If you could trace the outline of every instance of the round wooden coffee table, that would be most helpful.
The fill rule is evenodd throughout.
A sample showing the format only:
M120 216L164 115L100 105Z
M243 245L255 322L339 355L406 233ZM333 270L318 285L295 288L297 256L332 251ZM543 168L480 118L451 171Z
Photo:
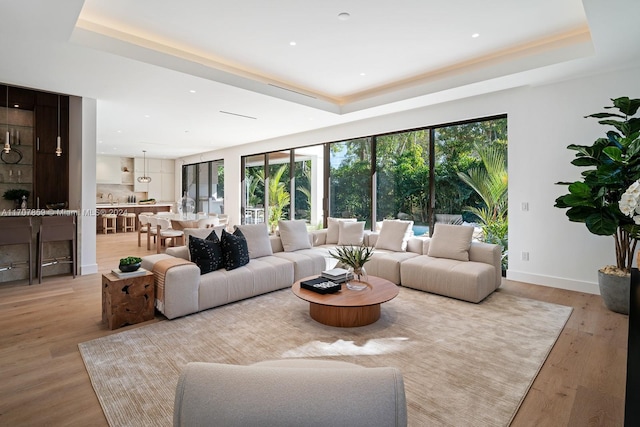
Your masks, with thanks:
M395 298L399 292L398 286L385 279L373 276L368 276L368 283L366 289L358 291L347 289L346 284L342 284L341 291L331 294L320 294L300 287L300 281L295 282L292 286L293 293L300 298L310 303L310 316L318 322L329 326L346 327L364 326L376 322L380 316L381 304ZM301 280L308 280L314 277L310 277Z

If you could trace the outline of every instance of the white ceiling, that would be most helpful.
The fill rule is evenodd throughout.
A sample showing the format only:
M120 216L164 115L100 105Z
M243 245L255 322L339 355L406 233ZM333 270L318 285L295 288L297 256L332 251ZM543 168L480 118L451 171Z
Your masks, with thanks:
M173 158L263 140L517 86L549 82L639 63L639 0L440 0L320 0L246 0L238 1L202 0L67 0L55 3L49 0L0 0L0 56L0 82L98 99L98 153L139 157L144 149L149 157ZM344 12L351 14L346 21L337 16Z

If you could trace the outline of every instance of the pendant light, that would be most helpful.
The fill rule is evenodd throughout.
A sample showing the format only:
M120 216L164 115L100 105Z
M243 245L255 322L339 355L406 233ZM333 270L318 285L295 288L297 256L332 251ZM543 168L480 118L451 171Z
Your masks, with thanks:
M151 177L147 176L146 171L146 150L143 150L143 157L144 155L143 166L144 172L143 176L138 177L137 180L138 182L143 183L147 183L151 182Z
M60 96L58 93L58 101L57 122L57 133L56 148L55 152L56 156L60 157L62 153L61 145L60 128Z
M9 106L8 97L9 87L7 84L6 89L6 124L7 128L5 141L4 146L4 153L9 153L11 150L10 141L9 120Z

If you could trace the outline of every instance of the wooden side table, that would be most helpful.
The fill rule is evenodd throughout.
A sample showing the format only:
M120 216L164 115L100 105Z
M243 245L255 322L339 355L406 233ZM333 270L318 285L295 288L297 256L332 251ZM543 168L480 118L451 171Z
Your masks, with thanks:
M112 330L124 326L138 323L153 319L154 315L155 292L154 289L154 277L153 273L147 271L146 274L129 278L119 278L114 273L102 274L102 319L103 323L107 323L108 328Z

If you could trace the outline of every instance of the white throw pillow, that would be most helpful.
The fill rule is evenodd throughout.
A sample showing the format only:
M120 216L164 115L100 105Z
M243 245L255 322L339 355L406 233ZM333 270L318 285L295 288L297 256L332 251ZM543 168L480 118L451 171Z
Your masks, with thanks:
M256 224L251 224L237 225L234 227L240 229L247 242L250 259L273 255L272 248L266 223L260 223Z
M363 244L365 222L361 222L339 221L339 239L337 243L339 245L346 245L359 246Z
M452 259L463 261L469 261L469 250L471 243L474 228L471 226L453 225L441 223L436 223L434 232L430 242L427 256Z
M278 223L281 241L285 252L290 252L302 249L310 249L311 245L305 221L303 220L294 220L284 221L280 220Z
M412 233L413 221L391 220L384 220L382 226L381 230L375 245L375 249L385 249L400 252L405 252L407 247L407 243Z
M326 244L338 244L339 240L339 224L342 222L355 222L358 220L355 218L337 218L327 217L327 229Z

